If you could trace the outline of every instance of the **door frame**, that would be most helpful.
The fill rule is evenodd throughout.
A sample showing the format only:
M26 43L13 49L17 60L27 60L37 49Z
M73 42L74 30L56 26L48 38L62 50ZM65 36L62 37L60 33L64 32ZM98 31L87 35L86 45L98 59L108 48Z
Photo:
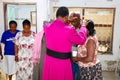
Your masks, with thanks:
M3 6L4 18L4 30L7 30L9 26L8 27L8 23L7 20L8 22L7 17L7 6L8 4L19 5L36 5L37 6L37 3L35 2L3 2ZM37 16L36 17L36 25L37 23ZM36 26L36 33L37 31L37 24ZM36 8L36 13L37 11L37 7ZM37 15L37 13L35 14Z

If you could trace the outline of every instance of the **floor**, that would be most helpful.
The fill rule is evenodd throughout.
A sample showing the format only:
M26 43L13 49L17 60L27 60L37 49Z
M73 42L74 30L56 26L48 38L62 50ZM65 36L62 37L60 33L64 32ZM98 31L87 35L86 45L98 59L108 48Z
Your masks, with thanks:
M117 76L119 75L114 73L116 72L111 72L103 71L103 80L120 80L120 76Z
M120 76L115 76L115 74L116 73L112 72L103 71L103 80L120 80ZM0 76L0 80L5 80L5 75L1 73ZM13 77L13 80L15 80L15 74Z

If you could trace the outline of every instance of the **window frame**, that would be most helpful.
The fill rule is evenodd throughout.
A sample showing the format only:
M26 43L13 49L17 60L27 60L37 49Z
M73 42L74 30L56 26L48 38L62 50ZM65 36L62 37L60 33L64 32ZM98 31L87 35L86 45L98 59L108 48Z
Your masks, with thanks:
M112 28L111 29L112 31L110 37L111 35L110 44L110 51L102 52L104 51L98 51L98 53L103 54L113 54L113 40L114 28L115 14L116 8L112 8L111 6L111 8L107 8L106 6L106 8L96 7L97 8L93 7L68 7L68 9L73 8L78 8L82 9L82 11L80 15L81 15L81 19L84 19L85 17L85 9L112 9L113 11L113 17L111 26ZM55 11L56 11L58 7L53 7L53 11L55 17L55 15ZM103 27L107 26L103 24L102 26L105 26ZM54 20L55 18L54 16ZM110 27L109 25L108 27ZM96 24L95 23L95 25L96 25ZM104 39L104 41L105 41L105 40Z

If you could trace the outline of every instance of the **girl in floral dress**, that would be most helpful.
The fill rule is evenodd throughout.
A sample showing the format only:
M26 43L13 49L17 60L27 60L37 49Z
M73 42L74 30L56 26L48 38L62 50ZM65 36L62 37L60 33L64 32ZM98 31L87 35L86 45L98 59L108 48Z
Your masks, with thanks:
M30 30L31 26L30 21L26 20L24 20L23 23L23 31L20 32L16 35L15 40L15 59L17 63L17 67L16 80L32 80L33 67L32 56L33 46L35 35L35 33Z

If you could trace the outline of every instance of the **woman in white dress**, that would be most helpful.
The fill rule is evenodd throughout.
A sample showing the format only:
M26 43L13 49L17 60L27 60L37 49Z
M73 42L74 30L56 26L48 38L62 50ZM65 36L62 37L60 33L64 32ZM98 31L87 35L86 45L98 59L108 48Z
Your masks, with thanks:
M33 32L30 30L31 26L30 21L28 20L24 20L23 23L23 30L21 32L17 33L16 37L15 38L15 59L17 63L17 67L16 80L32 80L33 68L32 53L33 49L33 45L35 37L35 32Z

